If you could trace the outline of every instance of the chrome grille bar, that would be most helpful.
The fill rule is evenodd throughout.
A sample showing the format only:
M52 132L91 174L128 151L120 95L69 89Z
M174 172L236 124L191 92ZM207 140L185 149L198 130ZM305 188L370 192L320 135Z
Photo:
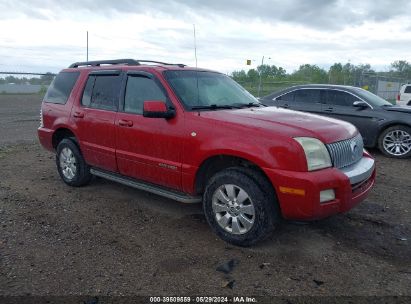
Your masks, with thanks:
M328 150L330 154L331 159L333 163L334 167L343 168L351 165L357 162L362 158L363 152L363 142L362 138L360 134L359 134L354 137L350 139L328 144L327 145Z

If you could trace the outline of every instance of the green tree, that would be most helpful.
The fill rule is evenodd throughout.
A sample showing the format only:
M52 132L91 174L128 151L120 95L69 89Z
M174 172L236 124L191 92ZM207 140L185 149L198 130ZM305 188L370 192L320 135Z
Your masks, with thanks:
M329 79L329 83L334 84L342 84L343 82L343 67L341 63L334 63L330 68L328 73Z
M259 78L259 74L255 69L251 69L247 72L247 76L248 80L253 81L257 80Z
M316 65L304 64L299 67L299 69L291 74L290 77L293 80L309 82L314 83L328 83L328 75L326 71Z
M246 81L247 79L247 73L243 70L239 70L241 71L233 71L231 75L232 78L237 81Z
M395 73L396 75L400 77L411 78L411 64L404 60L396 60L398 61L394 61L391 65L391 71Z

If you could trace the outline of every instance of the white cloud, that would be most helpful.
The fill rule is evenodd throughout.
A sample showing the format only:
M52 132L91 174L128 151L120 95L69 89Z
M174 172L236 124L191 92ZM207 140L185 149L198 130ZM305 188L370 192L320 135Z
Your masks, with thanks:
M290 72L305 63L327 66L335 62L368 63L374 66L383 67L398 59L411 60L409 49L411 35L411 20L403 13L409 11L410 5L405 1L401 9L389 1L299 1L253 1L206 1L119 1L115 4L111 1L25 1L13 2L0 0L0 70L56 72L74 62L86 59L86 31L89 31L90 59L135 58L184 63L194 66L193 33L192 24L196 23L199 66L226 72L248 68L245 64L245 59L253 59L254 66L260 64L262 56L266 57L266 63L284 67Z

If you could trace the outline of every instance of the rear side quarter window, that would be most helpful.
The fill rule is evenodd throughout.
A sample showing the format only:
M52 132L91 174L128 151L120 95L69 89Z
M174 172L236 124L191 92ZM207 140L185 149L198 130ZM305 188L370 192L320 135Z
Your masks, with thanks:
M47 91L47 92L43 100L44 102L60 104L65 104L67 101L76 82L79 76L80 72L60 72L54 79Z
M409 86L405 86L404 94L405 93L411 93L411 85L407 85Z

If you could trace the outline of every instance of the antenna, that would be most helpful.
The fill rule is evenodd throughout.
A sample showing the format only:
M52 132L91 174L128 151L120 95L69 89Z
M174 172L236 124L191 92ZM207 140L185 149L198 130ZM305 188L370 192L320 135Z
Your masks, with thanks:
M86 46L87 44L86 51L86 58L87 60L85 61L89 61L88 59L89 55L88 57L89 51L89 45L88 30L86 33Z
M194 49L195 55L196 69L197 67L197 54L196 39L196 33L195 24L193 24L193 28L194 42Z

